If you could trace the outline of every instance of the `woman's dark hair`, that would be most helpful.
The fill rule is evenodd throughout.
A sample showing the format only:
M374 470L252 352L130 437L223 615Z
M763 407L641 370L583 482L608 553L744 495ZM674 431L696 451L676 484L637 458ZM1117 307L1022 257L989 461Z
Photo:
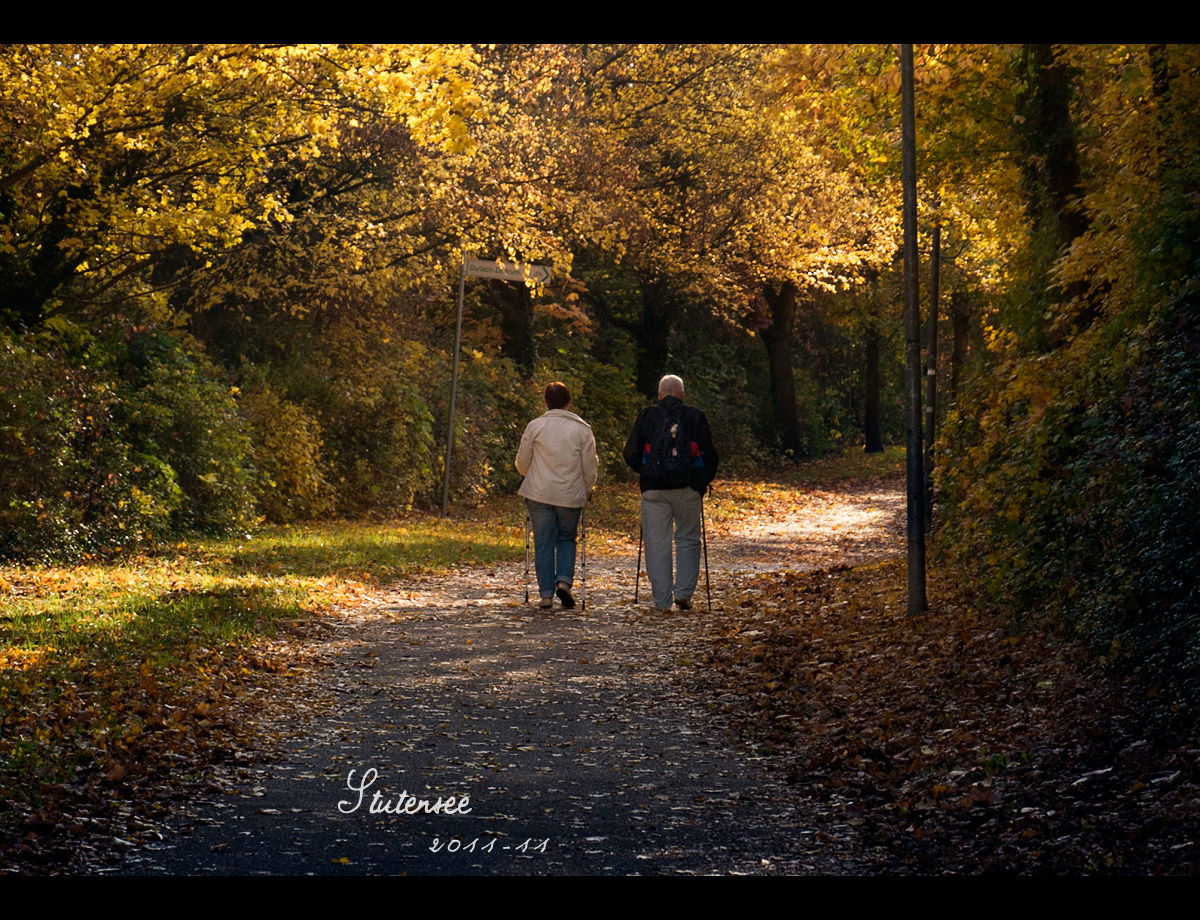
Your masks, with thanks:
M571 398L570 393L566 386L560 382L552 382L546 388L544 396L545 403L549 409L564 409L570 404Z

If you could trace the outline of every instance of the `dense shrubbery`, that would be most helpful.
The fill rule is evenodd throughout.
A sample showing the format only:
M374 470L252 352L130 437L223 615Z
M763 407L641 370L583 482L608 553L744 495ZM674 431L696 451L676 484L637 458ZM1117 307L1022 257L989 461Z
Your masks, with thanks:
M25 340L7 336L0 345L0 478L4 482L0 551L7 555L48 555L64 557L116 551L191 529L220 530L248 525L253 517L249 447L230 388L217 380L215 370L168 338L151 333L114 330L97 338L76 327L60 322Z
M418 494L433 494L434 466L431 413L417 384L423 356L407 345L359 355L334 336L288 366L273 369L248 365L242 367L242 388L233 387L200 352L163 333L144 328L113 328L97 336L69 323L53 323L35 336L6 336L0 343L0 475L4 483L0 551L6 556L67 558L136 548L194 531L226 531L250 527L260 516L281 523L335 510L346 514L395 513L409 507Z
M526 420L544 410L536 382L523 381L511 362L503 358L470 351L462 356L455 416L455 433L450 484L452 501L477 502L496 489L514 490L521 480L512 464ZM443 374L427 379L431 399L437 407L438 428L437 461L427 494L431 504L440 503L451 371L451 362L446 360Z
M450 359L416 342L345 322L292 330L274 362L242 358L236 376L209 362L198 343L187 343L148 324L117 326L96 333L66 322L51 322L37 334L5 336L0 346L0 472L4 484L0 554L10 557L70 558L142 548L192 532L243 530L261 518L281 524L325 514L393 516L415 505L440 504ZM520 484L513 462L525 423L543 411L542 388L550 379L562 379L573 389L574 407L593 425L606 478L626 476L621 451L631 421L643 403L628 371L590 358L586 339L576 338L541 361L529 381L507 359L465 346L460 372L452 492L454 502L472 502ZM724 437L752 440L748 422L753 413L744 394L742 364L732 357L697 365L689 390L708 402Z
M257 473L251 461L251 442L231 387L220 379L222 373L198 352L161 333L141 332L125 336L112 336L99 349L108 360L119 382L121 432L135 453L135 462L171 469L176 478L183 497L173 514L172 531L194 530L217 532L250 525L256 517L252 489Z
M371 514L393 515L404 511L427 492L434 470L433 419L422 383L436 375L437 357L416 342L393 339L373 328L347 321L294 330L286 349L286 359L275 364L242 369L251 395L266 387L285 411L266 418L261 412L252 412L264 452L275 456L263 470L274 484L263 505L274 521L309 516L329 511L344 515ZM251 404L263 398L255 394Z
M253 383L246 390L241 401L253 434L253 457L259 476L256 486L256 498L263 513L272 523L286 523L315 516L326 509L331 499L331 492L322 469L322 447L321 426L314 417L299 405L281 398L264 379Z
M620 480L633 477L623 458L623 449L634 420L645 402L637 392L630 374L617 366L596 362L583 361L580 365L573 380L566 380L569 374L560 375L572 388L576 400L573 407L591 424L596 440L601 476L608 480ZM548 372L545 376L548 383L555 376Z
M803 354L798 355L796 370L797 393L808 454L815 457L850 450L861 450L865 442L864 419L866 396L866 350L862 328L828 322L807 331L810 336ZM876 321L881 327L880 366L880 435L885 444L900 444L904 439L903 353L898 316ZM851 299L853 294L844 294L842 299Z
M158 523L173 508L153 508L153 500L138 501L144 493L129 478L128 447L108 437L115 400L113 382L70 364L57 352L42 353L35 346L6 337L0 343L0 497L0 552L7 556L96 550L135 540L142 525Z
M1194 459L1200 454L1200 332L1195 315L1178 312L1126 342L1108 343L1084 336L1065 352L994 375L985 408L977 414L960 413L946 426L942 457L947 471L941 482L946 519L941 542L949 559L977 571L977 584L988 597L1010 605L1023 617L1051 616L1080 630L1108 657L1134 662L1177 686L1183 696L1200 703L1200 632L1197 575L1200 570L1200 475Z
M1200 528L1200 469L1196 461L1200 454L1200 318L1194 312L1168 316L1145 348L1145 360L1135 369L1127 386L1100 421L1102 462L1095 464L1119 484L1108 519L1092 529L1085 549L1095 551L1100 565L1092 571L1095 595L1104 605L1076 605L1091 630L1112 640L1112 653L1142 661L1151 672L1160 669L1184 680L1186 697L1200 704Z
M587 342L577 338L564 340L548 337L553 346L544 349L551 354L540 360L535 371L535 383L528 384L526 405L512 407L525 413L515 428L508 464L510 468L526 421L545 411L543 399L544 385L556 379L566 384L573 395L572 409L588 421L595 435L601 480L621 480L631 475L623 459L622 452L634 418L644 404L644 399L637 391L631 368L635 359L633 350L624 336L614 330L607 335L604 349L607 360L599 360ZM513 482L520 481L513 469ZM619 361L628 361L623 368Z
M703 407L711 421L718 448L730 462L751 466L780 461L769 396L770 386L766 354L759 339L709 319L682 324L672 339L671 369L684 377L689 397ZM797 322L797 345L793 359L798 419L807 458L863 448L863 413L867 387L865 349L862 340L861 319L834 319L833 311L806 311ZM884 440L898 443L903 437L902 354L898 342L888 341L882 349L881 395ZM866 295L860 291L837 295L846 304Z
M708 417L713 433L714 442L725 468L753 465L768 458L770 431L770 401L753 396L757 388L761 392L767 389L766 362L755 342L740 343L681 336L675 351L677 356L671 368L685 380L686 400L701 407ZM751 376L757 373L757 387L751 384ZM628 420L622 441L629 428Z

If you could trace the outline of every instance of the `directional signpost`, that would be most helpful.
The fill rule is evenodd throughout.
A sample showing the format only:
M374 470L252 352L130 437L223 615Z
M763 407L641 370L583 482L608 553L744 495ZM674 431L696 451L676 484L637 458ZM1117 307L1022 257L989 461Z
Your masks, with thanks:
M523 283L546 284L551 276L551 267L546 265L480 259L464 255L462 266L458 296L456 327L447 441L445 454L442 513L447 516L449 505L449 488L459 370L465 283L466 277L481 277Z
M463 273L465 277L481 277L520 282L547 283L551 276L551 266L515 262L483 260L468 256L464 258Z

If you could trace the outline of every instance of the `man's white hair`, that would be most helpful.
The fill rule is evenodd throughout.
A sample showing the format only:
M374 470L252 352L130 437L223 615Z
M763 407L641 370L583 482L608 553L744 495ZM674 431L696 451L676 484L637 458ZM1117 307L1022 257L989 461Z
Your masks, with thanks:
M684 394L684 385L682 379L678 376L669 374L662 377L658 386L658 392L659 398L667 396L674 396L678 398L683 398Z

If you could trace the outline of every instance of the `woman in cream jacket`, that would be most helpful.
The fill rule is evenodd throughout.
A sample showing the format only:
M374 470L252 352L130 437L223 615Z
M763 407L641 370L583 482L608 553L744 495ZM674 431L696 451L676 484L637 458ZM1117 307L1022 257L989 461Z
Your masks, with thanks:
M574 576L577 532L581 512L597 479L598 464L594 437L590 426L567 408L571 401L569 390L560 381L547 385L544 396L547 412L527 424L516 458L516 468L525 478L519 492L526 502L534 533L535 563L541 607L550 608L556 593L564 608L573 608L575 603L571 591Z

